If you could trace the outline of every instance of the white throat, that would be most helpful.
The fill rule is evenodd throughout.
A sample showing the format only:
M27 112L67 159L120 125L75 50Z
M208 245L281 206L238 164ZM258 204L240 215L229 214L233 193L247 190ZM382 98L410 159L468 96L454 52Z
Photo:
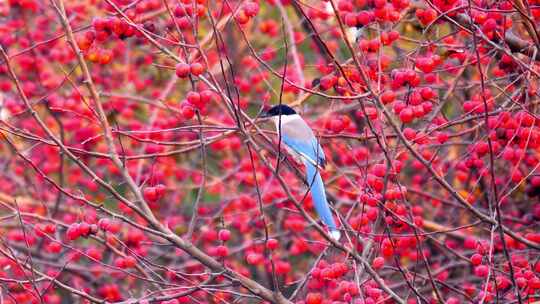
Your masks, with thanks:
M297 114L292 114L294 115L290 115L272 116L271 118L275 125L277 133L278 131L279 133L280 127L279 123L281 122L281 127L293 121L299 120L303 119Z

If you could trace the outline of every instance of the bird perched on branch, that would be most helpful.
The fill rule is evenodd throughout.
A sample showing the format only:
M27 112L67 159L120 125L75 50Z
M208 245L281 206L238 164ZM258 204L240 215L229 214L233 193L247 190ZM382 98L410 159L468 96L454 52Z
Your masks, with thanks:
M285 145L290 154L304 163L306 170L306 181L309 187L315 207L317 213L324 224L329 228L331 237L336 240L339 240L341 233L337 228L326 198L325 188L319 170L324 169L326 162L324 153L317 139L308 125L292 108L284 104L280 104L273 107L264 112L260 117L270 117L274 123L280 139Z

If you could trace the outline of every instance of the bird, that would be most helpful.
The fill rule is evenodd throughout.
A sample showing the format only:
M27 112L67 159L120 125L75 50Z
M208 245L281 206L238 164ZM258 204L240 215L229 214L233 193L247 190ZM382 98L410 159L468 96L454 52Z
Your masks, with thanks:
M296 111L290 107L284 104L279 104L268 109L261 114L260 118L270 118L274 123L280 139L292 156L304 164L306 168L306 180L309 187L316 211L319 217L328 228L331 236L336 241L340 239L341 233L337 228L328 203L322 178L319 171L325 168L326 162L325 154L312 130L308 125Z

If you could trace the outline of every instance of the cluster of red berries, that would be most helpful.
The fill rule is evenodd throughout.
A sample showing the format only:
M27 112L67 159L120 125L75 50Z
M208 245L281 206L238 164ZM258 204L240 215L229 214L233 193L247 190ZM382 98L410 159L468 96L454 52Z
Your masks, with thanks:
M156 202L162 198L165 194L166 190L166 186L162 184L157 184L159 185L144 188L143 192L143 196L146 201L151 202Z
M256 16L259 12L259 4L256 2L252 1L248 1L243 4L241 9L239 10L238 11L235 17L238 22L238 23L243 25L248 23L250 19L251 19Z
M134 36L140 37L142 35L140 31L123 19L119 17L111 17L101 18L97 17L92 20L92 30L87 31L77 37L77 43L80 49L85 52L86 57L89 61L102 64L107 64L111 62L114 54L112 50L103 47L105 43L113 35L120 39L125 39ZM134 20L136 16L135 11L128 11L128 17L130 20Z
M53 235L56 231L56 225L54 224L36 224L34 227L34 231L38 237L43 237L46 235Z
M67 239L71 241L76 240L81 237L85 237L85 238L98 232L98 226L95 224L89 224L85 222L80 222L82 223L75 223L70 225L66 231L66 235Z

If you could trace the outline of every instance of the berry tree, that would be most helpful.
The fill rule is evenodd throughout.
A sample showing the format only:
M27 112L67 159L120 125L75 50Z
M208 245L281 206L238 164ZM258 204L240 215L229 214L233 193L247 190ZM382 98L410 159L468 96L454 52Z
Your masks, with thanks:
M537 303L540 299L540 123L537 116L540 64L540 1L531 0L9 0L0 2L0 213L0 303L327 303ZM264 108L281 103L291 105L312 125L329 161L322 174L342 238L334 241L318 220L304 180L304 167L286 154L270 123L258 117Z

